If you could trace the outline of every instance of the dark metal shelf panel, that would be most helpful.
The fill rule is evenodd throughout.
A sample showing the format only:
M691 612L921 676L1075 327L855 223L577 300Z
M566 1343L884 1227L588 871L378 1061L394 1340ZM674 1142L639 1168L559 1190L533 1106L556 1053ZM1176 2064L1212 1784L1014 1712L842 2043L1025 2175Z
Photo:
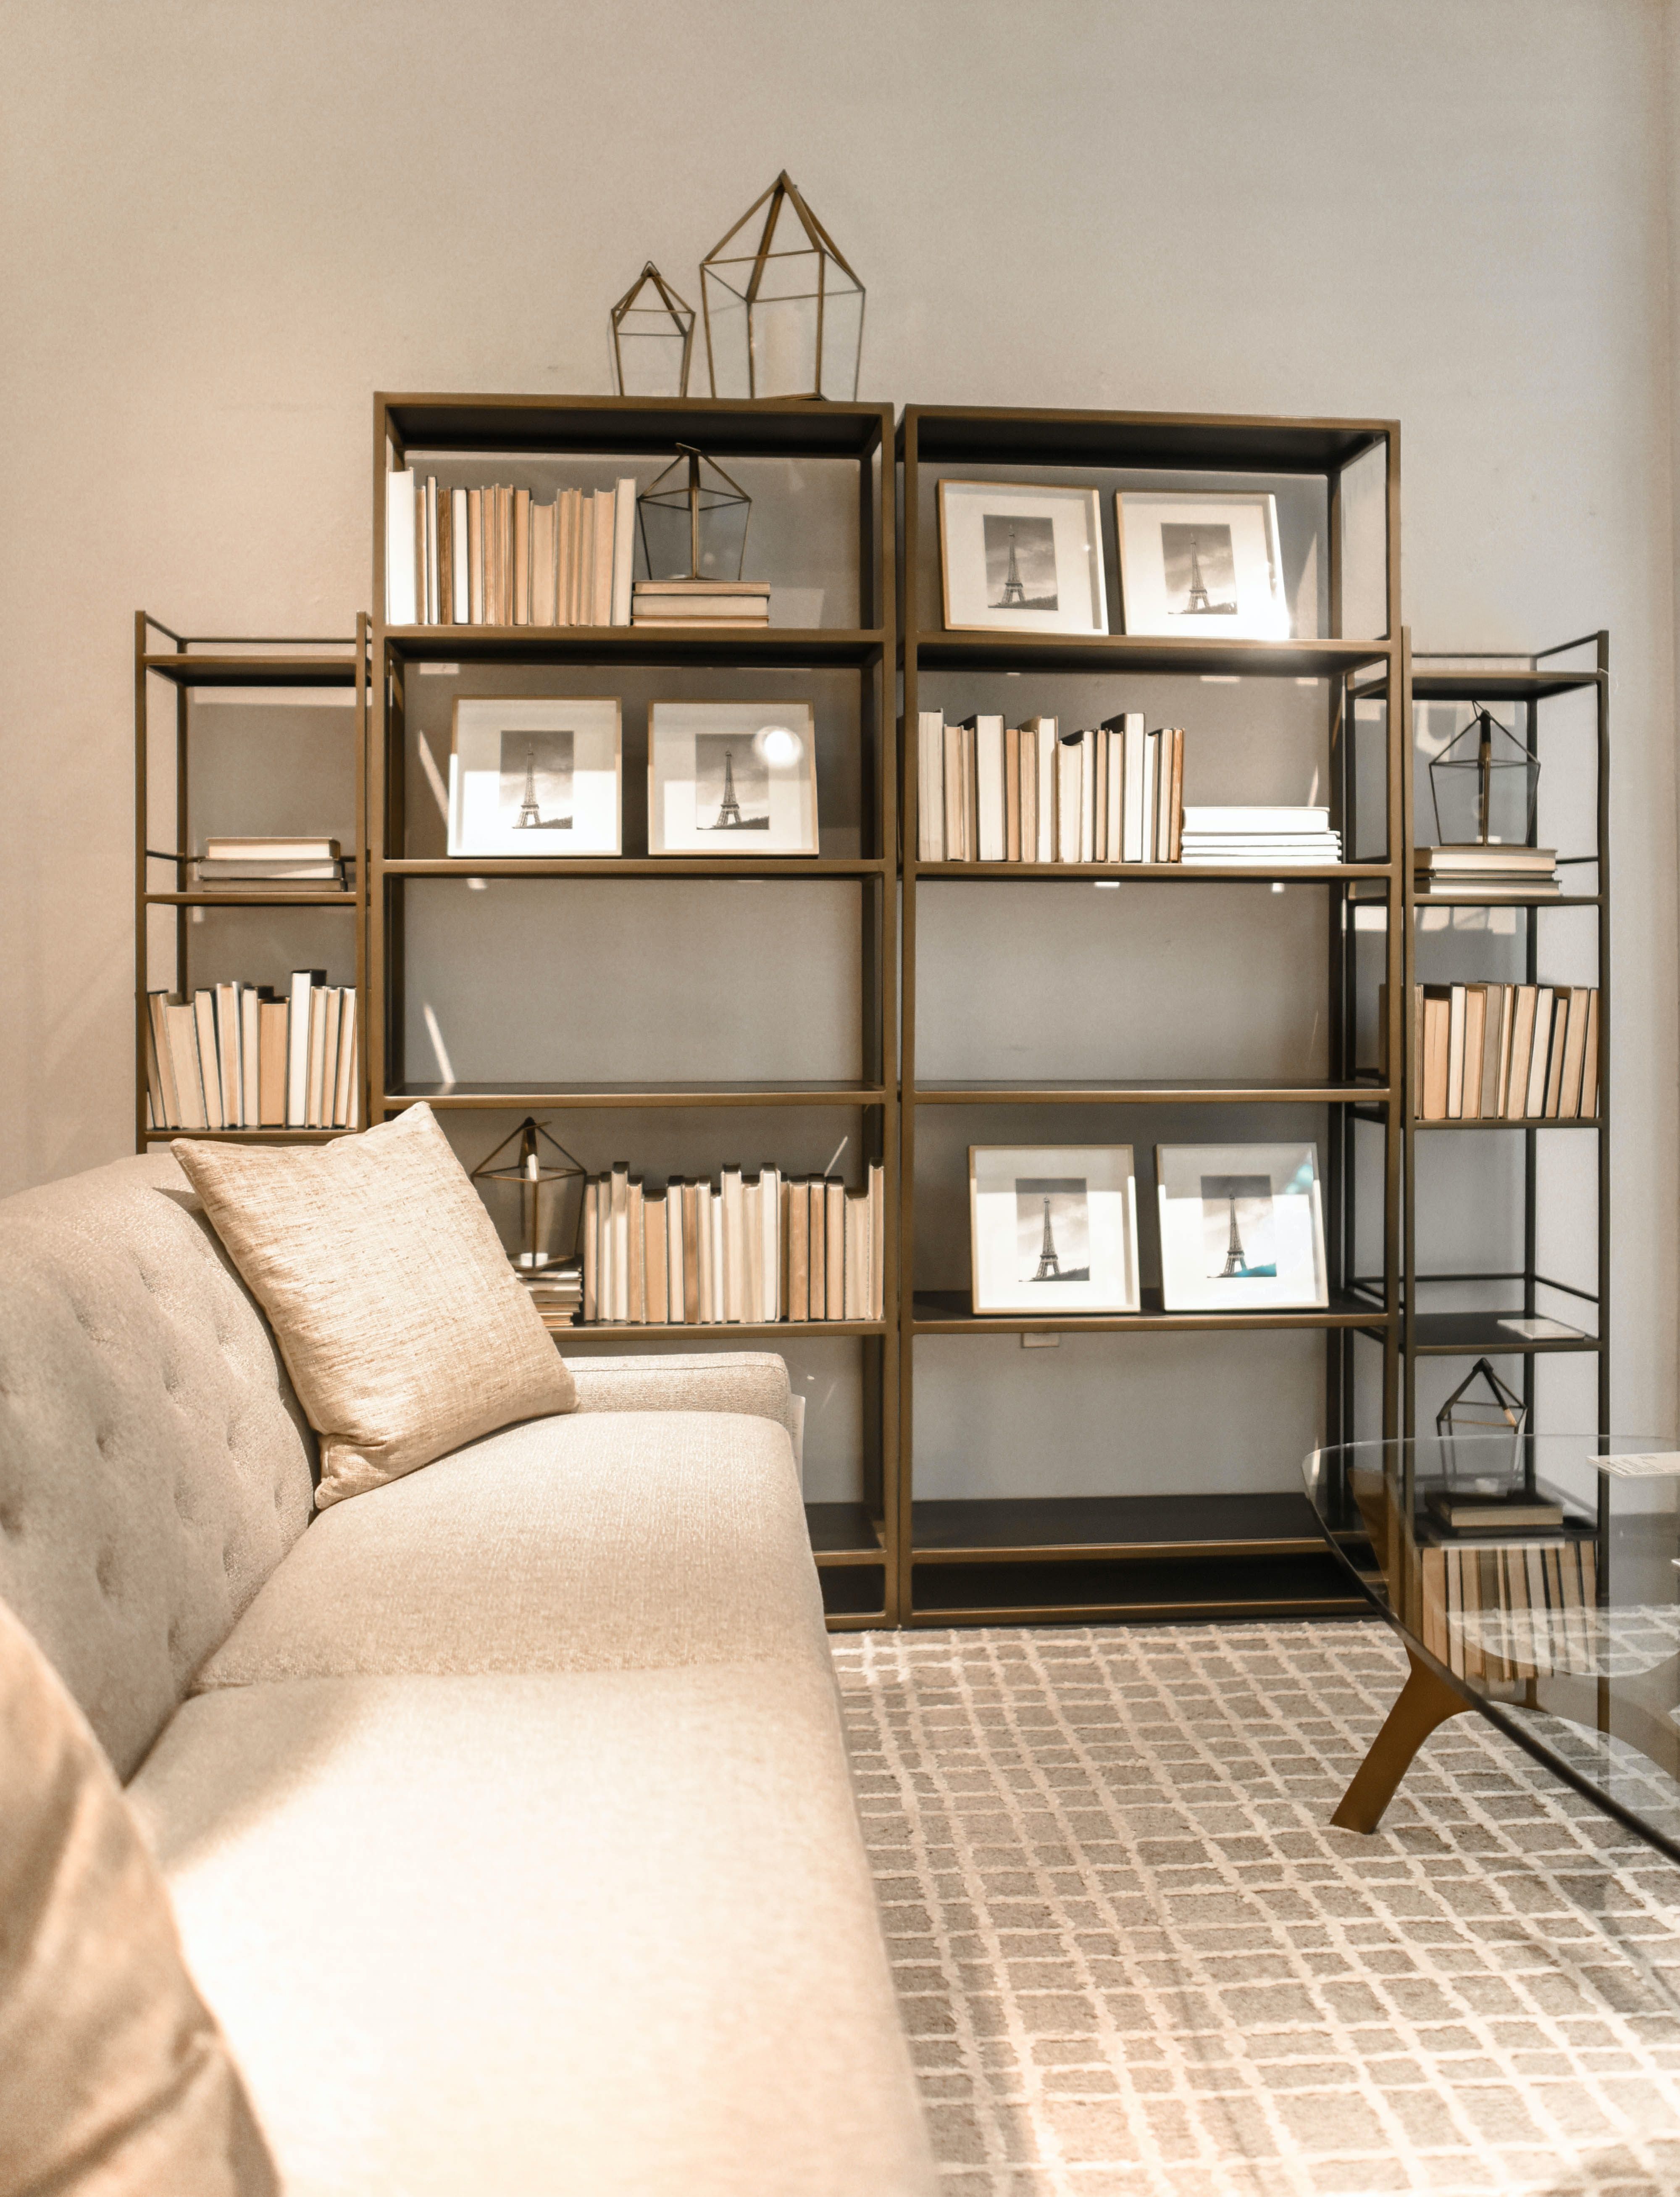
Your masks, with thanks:
M1522 1317L1515 1312L1482 1311L1472 1313L1421 1313L1402 1329L1402 1348L1418 1356L1475 1356L1492 1354L1527 1355L1561 1353L1596 1353L1599 1348L1597 1338L1576 1330L1565 1337L1526 1338L1503 1327L1502 1321Z
M251 906L269 907L298 906L343 907L355 910L360 904L358 893L337 890L196 890L176 892L148 891L144 896L147 905L215 907Z
M1414 701L1538 701L1594 687L1599 676L1596 670L1569 671L1516 668L1489 672L1420 669L1416 657L1413 658L1412 691ZM1381 687L1358 682L1354 688L1355 699L1370 699Z
M690 629L565 627L405 626L377 629L379 635L398 658L414 663L569 663L594 664L763 668L865 665L881 654L886 641L883 629L750 627L715 633Z
M892 407L864 403L741 402L704 398L673 399L660 403L635 398L466 394L384 394L377 398L408 452L647 455L671 456L676 442L702 443L708 452L719 455L862 459L883 442L890 448Z
M177 1127L162 1129L148 1128L143 1133L148 1142L165 1142L182 1136L195 1139L257 1144L319 1144L361 1133L354 1128L314 1129L272 1127L261 1129L190 1129Z
M1004 882L1027 880L1086 884L1108 880L1141 883L1186 882L1232 882L1251 884L1277 882L1346 883L1374 880L1399 884L1399 867L1378 863L1329 865L1097 864L983 863L965 861L906 862L906 870L918 880L946 878Z
M1389 1317L1348 1293L1333 1293L1329 1307L1260 1310L1236 1313L1201 1311L1163 1311L1158 1290L1143 1290L1145 1309L1139 1313L1057 1316L1011 1313L974 1315L967 1290L916 1292L908 1324L912 1334L1008 1335L1022 1332L1184 1332L1273 1329L1317 1330L1351 1327L1382 1329Z
M1137 635L1022 635L943 630L906 633L904 648L914 651L922 673L947 670L970 671L1025 670L1261 677L1338 677L1384 653L1384 645L1335 640L1211 641Z
M1370 1607L1320 1536L1298 1551L1201 1551L1190 1557L1170 1555L1115 1561L1094 1554L1003 1562L992 1556L914 1563L912 1577L912 1624L1199 1620L1367 1614Z
M1295 420L1258 415L1179 414L1112 411L1060 412L1036 408L905 407L903 433L913 422L918 464L944 466L959 462L1125 467L1227 472L1324 472L1339 468L1398 430L1387 420Z
M733 878L739 880L794 878L844 878L882 876L889 866L879 857L773 856L727 859L692 856L629 857L375 858L373 867L388 876L451 879L488 878L526 880L559 878Z
M1602 903L1602 895L1561 894L1539 896L1492 892L1483 893L1456 893L1448 895L1416 894L1413 905L1416 910L1461 907L1504 907L1540 908L1567 907L1598 907Z
M1411 1125L1416 1133L1458 1132L1493 1132L1514 1130L1596 1130L1600 1125L1597 1117L1530 1116L1445 1120L1416 1118Z
M354 657L234 655L198 656L170 652L143 657L144 668L183 687L273 687L356 688L359 668Z
M863 1082L783 1081L528 1084L522 1086L459 1081L451 1083L408 1082L385 1093L383 1103L389 1108L424 1101L435 1107L495 1109L656 1107L746 1107L792 1105L855 1106L884 1104L889 1093L881 1087Z
M814 1556L820 1568L853 1564L883 1564L884 1554L881 1529L866 1504L860 1502L806 1504L805 1513Z
M1293 1085L1253 1085L1237 1081L1148 1080L1121 1081L1090 1081L1071 1079L1035 1083L1022 1080L956 1081L924 1086L904 1093L906 1103L921 1105L1100 1104L1151 1105L1190 1104L1297 1104L1318 1105L1366 1103L1376 1107L1390 1104L1396 1095L1387 1088L1364 1083L1313 1082Z
M1312 1553L1324 1544L1311 1504L1302 1493L994 1498L915 1502L912 1507L912 1553L917 1562L956 1562L978 1556L996 1560L1157 1557L1198 1554Z

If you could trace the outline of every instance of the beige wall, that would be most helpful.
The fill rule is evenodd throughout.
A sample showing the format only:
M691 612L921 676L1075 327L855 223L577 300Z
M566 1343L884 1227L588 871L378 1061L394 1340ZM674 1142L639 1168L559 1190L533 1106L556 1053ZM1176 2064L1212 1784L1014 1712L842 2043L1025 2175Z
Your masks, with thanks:
M0 704L0 1187L48 1178L124 1150L130 1121L130 618L138 604L196 631L344 630L368 596L370 393L376 388L604 390L605 309L650 252L686 287L698 258L785 161L869 283L863 393L905 399L1395 414L1405 423L1405 604L1421 646L1535 646L1608 623L1616 646L1618 1388L1634 1418L1671 1407L1677 1270L1673 380L1666 10L1626 0L832 0L826 8L637 0L486 4L12 0L0 10L0 238L7 449Z

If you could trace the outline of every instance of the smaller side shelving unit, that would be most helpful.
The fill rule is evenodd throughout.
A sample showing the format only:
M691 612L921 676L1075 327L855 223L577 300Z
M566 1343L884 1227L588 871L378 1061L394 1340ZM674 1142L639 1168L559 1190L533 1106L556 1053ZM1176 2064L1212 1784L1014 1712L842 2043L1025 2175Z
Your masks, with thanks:
M188 636L142 611L135 614L136 756L136 1150L166 1143L182 1131L149 1124L148 1100L148 992L154 988L154 910L172 909L172 969L166 988L190 996L195 983L195 931L219 911L331 911L348 915L354 925L354 969L358 1030L366 1030L367 846L365 798L368 709L368 620L359 614L353 639ZM267 693L291 695L335 690L353 698L353 751L343 776L353 784L354 876L349 889L264 890L252 887L196 888L190 882L194 832L199 829L194 791L193 708L195 698ZM193 1135L246 1143L326 1142L346 1130L269 1127L193 1131ZM172 730L154 740L148 720L154 701L171 704ZM362 1044L357 1104L359 1123L368 1122L366 1043ZM287 972L276 965L263 977L279 984ZM230 831L237 819L217 817L216 828Z

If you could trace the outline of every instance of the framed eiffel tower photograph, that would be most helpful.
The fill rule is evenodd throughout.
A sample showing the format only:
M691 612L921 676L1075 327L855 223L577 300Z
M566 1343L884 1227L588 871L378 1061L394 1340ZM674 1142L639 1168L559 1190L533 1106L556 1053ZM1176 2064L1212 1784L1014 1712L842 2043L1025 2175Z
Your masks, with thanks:
M1317 1145L1306 1144L1156 1147L1156 1172L1164 1307L1168 1310L1321 1308L1330 1301Z
M1121 1146L970 1147L973 1310L977 1313L1068 1313L1136 1311L1140 1306L1133 1148Z
M1121 567L1121 631L1130 635L1173 635L1198 639L1288 639L1293 629L1286 592L1275 496L1268 492L1195 493L1121 490L1115 496Z
M448 852L452 856L520 856L530 858L616 855L621 852L622 721L617 699L462 697L455 703L449 765Z
M946 629L1083 635L1107 634L1108 617L1098 491L1071 486L941 479L938 489L943 615Z
M652 704L649 715L648 843L650 854L742 856L816 855L819 851L814 717L808 702L657 702Z

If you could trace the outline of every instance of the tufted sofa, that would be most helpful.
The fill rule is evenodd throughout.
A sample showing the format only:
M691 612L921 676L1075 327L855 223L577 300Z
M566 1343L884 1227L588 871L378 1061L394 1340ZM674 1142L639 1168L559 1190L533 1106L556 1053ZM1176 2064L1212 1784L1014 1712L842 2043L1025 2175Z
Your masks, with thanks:
M580 1361L578 1412L513 1427L312 1519L312 1445L272 1336L169 1157L112 1165L0 1203L0 1591L55 1661L114 1762L165 1871L194 1976L229 2033L293 2197L451 2193L909 2197L935 2181L860 1843L792 1454L785 1369L765 1354Z

